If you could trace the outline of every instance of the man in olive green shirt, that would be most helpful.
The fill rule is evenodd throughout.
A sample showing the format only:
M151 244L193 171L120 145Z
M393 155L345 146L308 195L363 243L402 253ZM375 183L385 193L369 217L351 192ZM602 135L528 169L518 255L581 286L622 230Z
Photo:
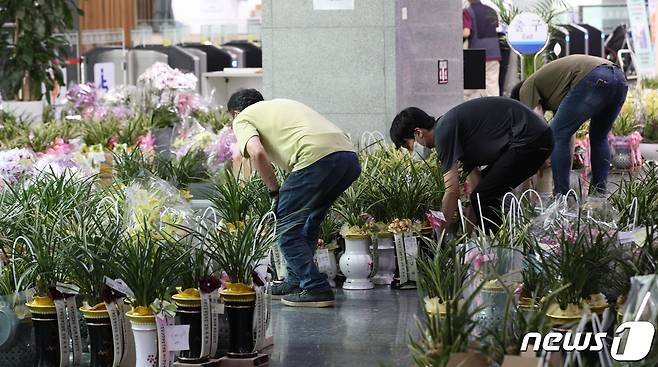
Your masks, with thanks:
M609 61L598 57L583 55L571 55L548 63L513 89L511 97L520 101L543 116L544 111L554 111L555 115L551 123L554 139L554 147L551 157L551 164L553 173L554 189L555 194L566 194L570 187L569 181L573 158L570 144L571 138L585 121L590 120L589 135L591 151L592 187L600 193L606 190L611 155L608 143L608 135L626 97L628 87L624 72Z
M228 103L228 110L234 116L233 127L242 156L249 158L270 191L280 230L279 245L286 260L288 274L284 282L275 285L272 291L273 297L282 297L282 302L289 306L326 307L335 305L333 292L324 274L320 273L314 261L314 254L319 236L320 226L332 204L360 175L361 168L353 146L346 134L317 112L299 102L287 99L264 101L262 95L253 88L234 93ZM279 187L272 163L291 174Z

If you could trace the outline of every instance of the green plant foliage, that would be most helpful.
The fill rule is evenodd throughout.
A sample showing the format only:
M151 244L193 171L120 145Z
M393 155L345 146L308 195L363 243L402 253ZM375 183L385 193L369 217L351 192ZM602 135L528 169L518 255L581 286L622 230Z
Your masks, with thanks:
M473 286L474 290L466 299L447 303L445 318L425 312L422 321L418 321L418 327L422 332L418 339L411 337L408 345L415 365L420 366L436 366L441 367L446 366L451 353L462 353L467 351L470 337L477 326L476 315L484 309L487 305L473 306L485 283L475 286L471 281L467 281L463 288L457 293L464 293L467 287Z
M104 205L96 200L91 200L89 204L80 208L76 212L71 244L65 252L68 280L80 287L80 293L90 306L103 302L102 293L105 276L114 280L117 276L111 264L115 262L118 248L125 235L125 230L122 213L118 211L118 205L114 206L110 202Z
M158 232L145 221L140 231L134 236L124 234L116 252L116 260L109 264L114 274L123 279L135 294L131 304L135 307L142 306L147 307L157 299L163 300L168 299L178 283L182 273L184 273L189 265L187 261L189 256L189 251L181 253L179 240L175 240L171 237Z
M214 188L217 193L211 200L212 206L220 219L226 222L235 224L246 219L252 211L252 203L258 201L258 196L254 190L245 189L245 181L241 179L239 175L237 176L230 170L224 170L217 178L214 184Z
M374 216L377 221L389 222L396 218L423 221L429 210L438 210L441 206L444 190L444 183L442 171L435 157L424 160L414 160L410 155L391 149L381 149L370 155L362 156L362 174L358 184L363 186L364 199L368 205L368 213Z
M86 122L83 128L83 135L85 143L90 146L97 145L107 146L111 138L117 136L120 131L120 123L112 118L107 120Z
M191 234L199 241L203 241L205 253L216 267L212 272L219 275L223 270L227 274L231 282L252 285L252 275L258 262L267 256L271 247L277 240L273 226L267 225L259 226L260 222L257 217L237 224L221 225L212 225L207 228L203 227L199 229L191 228L186 228L187 232Z
M461 291L465 284L470 270L470 264L466 262L466 248L463 244L465 238L461 237L442 245L424 237L424 243L431 249L432 257L421 256L417 261L418 275L418 286L420 292L430 298L438 298L440 303L458 299L462 297Z
M541 260L541 272L544 276L544 284L550 284L553 290L565 286L567 287L555 298L562 309L566 309L568 304L579 304L582 299L594 294L600 293L603 285L609 282L615 259L618 255L614 250L617 234L590 221L585 221L581 217L572 227L568 225L563 226L557 236L559 245L547 250L539 248L535 251Z
M67 55L68 43L64 37L57 34L74 28L74 14L83 14L74 1L66 0L15 0L9 1L3 0L0 4L0 24L13 23L15 27L12 34L0 34L0 56L4 61L0 66L0 89L5 97L13 99L19 95L19 91L23 91L22 100L40 100L43 95L42 90L42 83L46 88L45 97L50 101L50 91L54 89L55 84L64 85L63 75L61 69Z
M143 114L137 114L130 118L120 130L118 133L118 142L121 144L131 145L136 144L137 140L142 136L146 135L149 131L151 127L151 122L147 116Z
M135 149L131 151L127 151L113 152L113 177L114 181L125 186L129 185L131 182L141 174L154 171L152 160L146 157L140 149Z
M204 151L200 149L192 149L182 156L173 160L162 155L156 155L153 162L153 173L159 177L167 181L179 189L187 189L191 183L201 182L208 179L209 175L206 164L207 157Z
M210 109L208 112L197 111L193 113L193 117L203 126L209 127L214 133L218 133L220 130L226 126L230 126L232 120L231 115L227 112L214 109Z

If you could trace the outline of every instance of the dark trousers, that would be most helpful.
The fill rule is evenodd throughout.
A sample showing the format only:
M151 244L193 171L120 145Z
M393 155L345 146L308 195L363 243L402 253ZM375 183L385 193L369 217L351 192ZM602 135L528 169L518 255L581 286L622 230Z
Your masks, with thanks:
M570 140L584 122L590 119L589 134L591 152L592 186L596 191L602 192L606 190L611 154L608 142L608 135L625 101L628 87L624 73L619 67L607 65L601 65L593 70L570 91L562 101L551 123L555 144L551 159L555 193L566 194L570 188L569 180L572 163Z
M506 151L492 164L483 171L481 180L470 195L471 203L479 219L483 216L487 232L491 230L495 232L502 221L500 210L503 196L537 172L550 155L553 147L553 138L550 128L538 138L526 146L511 148ZM481 204L482 213L478 210ZM480 202L478 206L478 193ZM480 222L476 223L480 227Z
M303 289L322 291L331 289L325 275L319 272L314 261L314 254L319 236L320 226L332 204L359 176L362 171L356 154L352 152L336 152L319 160L310 166L290 174L280 188L279 201L277 210L278 226L277 231L282 234L279 240L279 246L286 261L288 274L286 281L298 285Z

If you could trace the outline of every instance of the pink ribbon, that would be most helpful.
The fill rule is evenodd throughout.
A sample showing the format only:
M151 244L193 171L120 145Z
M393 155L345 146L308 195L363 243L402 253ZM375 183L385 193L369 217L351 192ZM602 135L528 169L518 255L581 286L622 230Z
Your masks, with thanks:
M639 132L635 131L630 135L628 137L628 143L631 149L631 160L633 167L642 166L642 157L640 149L640 144L642 140L642 136Z

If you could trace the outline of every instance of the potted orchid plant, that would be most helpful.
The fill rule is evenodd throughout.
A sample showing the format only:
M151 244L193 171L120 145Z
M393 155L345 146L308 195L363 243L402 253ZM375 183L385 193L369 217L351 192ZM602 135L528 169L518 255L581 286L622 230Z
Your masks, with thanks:
M112 273L122 279L130 293L129 301L132 308L126 315L130 321L135 341L135 367L150 367L157 361L169 360L171 356L163 347L163 340L159 337L158 329L162 327L162 323L173 317L175 306L167 301L174 290L181 276L186 270L188 266L186 253L180 251L181 241L165 233L160 233L145 218L137 232L126 233L118 245L115 261L110 264Z
M367 207L364 200L365 186L362 181L358 180L343 193L334 204L333 211L342 219L343 223L340 233L345 242L345 251L341 257L339 263L341 271L346 278L342 289L356 290L371 289L375 286L370 278L373 274L373 264L377 262L376 256L372 256L370 250L371 236L376 230L374 218L366 213ZM377 254L376 248L373 254Z
M254 287L263 281L256 273L256 269L267 256L271 248L276 242L277 238L272 225L265 224L258 218L247 218L233 222L223 222L186 229L193 237L204 244L204 251L214 268L213 274L225 273L227 278L220 293L224 301L228 316L230 334L228 356L235 358L249 358L256 355L253 332L255 305L257 293Z
M125 235L125 230L122 220L122 215L111 205L105 206L93 197L90 204L75 212L75 224L72 228L73 233L71 246L66 250L67 266L66 270L68 280L79 287L84 302L80 309L86 321L89 332L90 348L90 367L109 367L121 361L121 353L115 353L114 349L121 340L114 340L114 335L123 334L122 325L112 321L107 305L114 301L112 291L108 289L105 278L116 279L113 264L117 260L116 256L118 248Z

